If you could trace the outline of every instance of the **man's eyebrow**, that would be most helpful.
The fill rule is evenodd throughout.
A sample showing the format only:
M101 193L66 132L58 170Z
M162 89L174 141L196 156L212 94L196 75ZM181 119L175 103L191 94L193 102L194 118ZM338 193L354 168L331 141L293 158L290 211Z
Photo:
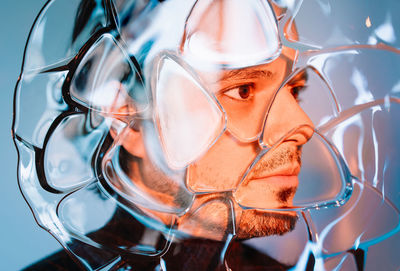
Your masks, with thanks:
M296 84L296 82L303 81L307 82L308 78L308 72L307 70L303 70L299 72L292 78L290 80L288 83L290 85Z
M267 79L272 79L275 75L276 74L270 71L271 70L261 69L247 69L249 68L245 69L232 70L224 72L221 78L219 78L219 81L243 80L250 79L258 79L262 78Z

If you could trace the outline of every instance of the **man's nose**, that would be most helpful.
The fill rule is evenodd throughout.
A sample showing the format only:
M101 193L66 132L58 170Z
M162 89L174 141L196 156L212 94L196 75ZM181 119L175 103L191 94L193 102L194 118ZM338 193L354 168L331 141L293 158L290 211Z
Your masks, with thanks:
M260 139L260 145L264 148L269 148L280 142L290 141L299 146L305 144L312 136L314 132L314 126L311 120L303 110L299 103L291 92L288 86L286 86L279 90L274 99L271 103L267 113Z

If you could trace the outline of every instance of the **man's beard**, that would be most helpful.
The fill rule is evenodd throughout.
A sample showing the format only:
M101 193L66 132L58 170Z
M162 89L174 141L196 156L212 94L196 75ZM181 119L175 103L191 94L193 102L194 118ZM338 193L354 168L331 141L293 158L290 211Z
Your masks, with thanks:
M251 209L244 210L236 204L230 205L231 198L228 194L222 195L217 194L213 196L205 196L205 199L200 199L199 207L186 215L181 222L180 229L187 234L209 239L220 240L225 240L228 235L235 233L237 239L249 239L255 237L261 237L273 235L282 235L293 230L298 219L296 213L292 211L263 211ZM235 218L231 216L235 214Z
M244 210L242 214L236 234L238 239L247 239L255 237L259 237L275 235L282 235L289 232L293 230L295 226L298 219L297 215L291 214L287 214L274 212L270 212L254 210Z
M252 209L243 209L238 204L234 204L235 206L237 218L232 221L228 214L233 211L222 208L220 204L212 204L204 209L204 213L201 212L197 215L191 216L192 222L205 230L210 237L225 236L229 233L232 233L232 227L236 228L236 235L238 239L247 239L255 237L259 237L275 235L282 235L291 231L294 229L298 218L294 211L267 211ZM301 147L298 146L294 147L283 146L274 150L267 156L262 157L254 166L247 177L251 178L256 175L267 176L273 172L281 168L295 164L301 164ZM275 201L280 204L282 208L288 207L292 205L291 201L296 192L297 187L291 186L275 188L271 191ZM230 200L236 202L229 193L215 193L214 196L210 194L208 200L213 199L224 204L228 208L229 204L225 204ZM210 216L215 218L215 222L210 219ZM198 200L202 201L200 196ZM198 210L202 209L201 205ZM194 209L193 212L198 212Z
M283 211L279 212L269 211L264 211L252 209L245 209L242 213L236 233L238 239L247 239L255 237L259 237L275 235L282 235L293 230L298 219L296 213L292 211ZM295 161L301 165L301 147L297 145L296 149L283 147L273 151L271 156L267 157L262 157L252 169L246 178L251 178L254 176L268 176L269 172L272 172L276 169L292 163ZM286 188L282 188L274 193L276 197L276 200L282 204L287 204L289 198L293 197L298 187L288 187Z
M236 205L241 216L234 219L236 225L232 225L232 218L228 218L227 213L232 213L231 210L222 210L216 206L207 208L207 214L193 215L193 210L189 216L192 221L194 227L202 227L207 233L207 238L214 239L219 239L228 233L232 233L232 227L236 227L236 235L238 239L246 239L274 235L282 235L293 230L296 224L297 218L294 212L284 211L278 212L249 209L245 210ZM137 157L132 157L128 160L125 153L120 161L125 164L123 168L129 174L134 169L133 164L137 164L136 170L140 178L149 189L157 187L157 191L171 196L175 199L175 203L179 206L187 205L190 201L190 197L187 192L180 189L171 189L171 183L147 160ZM286 164L294 160L300 161L301 152L299 147L296 151L282 148L267 159L263 158L257 163L249 175L258 174L262 174L259 172L268 172L276 168ZM295 193L296 189L283 189L274 193L281 203L285 203L289 197ZM210 221L208 218L210 213L216 213L215 217L221 218L221 221ZM228 198L221 201L225 204ZM216 197L221 199L220 195Z

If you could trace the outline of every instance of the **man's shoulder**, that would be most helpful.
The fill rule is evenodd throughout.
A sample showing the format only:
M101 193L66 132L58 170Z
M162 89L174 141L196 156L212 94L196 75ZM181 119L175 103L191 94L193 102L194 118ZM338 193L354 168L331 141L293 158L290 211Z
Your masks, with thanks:
M61 250L57 252L43 259L42 259L23 269L21 270L26 271L35 271L39 270L42 271L46 271L77 270L82 270L79 266L70 256L66 251L62 250Z
M220 255L219 242L207 240L189 240L171 247L171 250L163 256L168 270L187 270L188 267L193 270L218 270ZM271 271L282 270L288 270L290 266L285 265L258 251L240 242L232 242L226 258L227 263L235 270L267 270ZM86 269L80 266L65 250L61 250L23 269L25 271L29 271L38 270L43 271L84 270ZM138 255L135 257L129 257L121 261L120 266L126 266L140 268L137 270L155 270L156 262L152 257L153 261L142 259L144 258ZM93 260L95 256L88 248L84 249L86 256ZM105 259L96 259L98 264ZM97 266L102 266L103 263Z

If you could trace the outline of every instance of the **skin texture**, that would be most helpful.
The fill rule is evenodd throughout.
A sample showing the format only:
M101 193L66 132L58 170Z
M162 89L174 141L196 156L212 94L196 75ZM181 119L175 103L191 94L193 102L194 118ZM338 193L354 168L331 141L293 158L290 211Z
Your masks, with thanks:
M309 140L313 133L313 124L298 104L298 94L306 83L306 74L300 74L280 89L281 85L291 72L292 64L296 56L296 51L283 46L280 56L270 63L237 69L223 70L209 70L191 65L207 92L215 98L225 111L227 120L227 129L205 152L186 168L184 184L177 184L153 161L151 152L160 151L161 147L146 145L145 139L151 132L143 128L136 129L126 128L123 136L118 139L128 155L134 159L121 158L121 164L125 164L126 171L136 186L164 204L189 207L186 213L177 217L178 231L190 236L221 240L225 239L228 234L234 234L241 239L271 235L281 235L293 229L297 219L296 213L289 211L271 211L275 209L284 209L292 206L294 196L299 184L297 177L301 167L301 148ZM194 30L206 33L210 30L217 44L225 44L224 25L222 18L219 26L206 16L223 18L223 5L210 6ZM171 215L149 211L150 215L166 223L171 220ZM280 12L275 9L279 18ZM139 121L136 126L141 126ZM294 27L292 33L296 33Z
M301 148L313 134L313 124L298 104L293 88L305 85L304 75L285 85L276 96L267 118L262 144L256 139L245 142L229 129L230 118L238 118L227 109L228 128L210 148L196 161L187 167L186 186L179 186L159 169L148 156L144 141L145 131L141 129L126 128L119 140L131 159L122 158L121 164L126 164L126 171L137 186L162 202L178 206L190 206L189 211L178 218L178 230L193 236L221 240L229 234L236 233L237 237L243 239L276 234L281 235L293 229L297 219L296 213L288 211L264 211L260 209L283 209L291 206L298 184L297 176L301 166ZM237 114L236 110L253 111L261 115L260 119L264 119L268 106L266 106L273 98L285 75L283 67L290 64L290 58L281 58L272 63L245 69L233 76L217 81L214 74L212 83L207 85L216 95L217 99ZM163 221L172 221L169 215L151 213ZM251 86L242 98L238 93L243 90L240 86ZM263 128L263 120L255 124L258 128L256 134ZM274 146L267 152L260 155L265 146ZM241 206L256 208L247 210ZM192 192L196 194L192 203ZM207 79L203 73L203 80ZM256 111L253 107L260 107ZM263 109L259 104L264 105Z

